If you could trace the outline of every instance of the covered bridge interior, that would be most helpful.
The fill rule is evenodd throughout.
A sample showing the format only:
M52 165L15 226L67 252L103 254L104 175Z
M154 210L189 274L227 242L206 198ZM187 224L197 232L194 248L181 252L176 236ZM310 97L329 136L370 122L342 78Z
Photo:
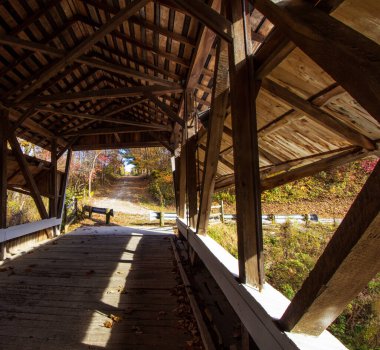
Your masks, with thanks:
M3 255L9 242L42 229L50 229L58 235L72 151L98 149L163 146L172 152L179 232L206 266L259 349L307 349L315 341L314 349L334 349L333 339L326 348L318 343L326 328L379 270L380 226L380 165L377 166L323 253L314 269L286 310L274 311L263 268L263 250L260 195L262 191L365 157L380 156L380 3L376 0L176 0L101 1L97 0L0 1L0 205L0 239ZM219 260L208 244L206 233L213 192L234 185L237 201L238 261L234 276L229 266ZM33 197L42 220L19 228L6 225L7 190L20 191ZM23 154L18 137L51 151L51 162L42 161ZM57 171L57 162L63 156L67 157L65 172ZM50 198L48 207L43 203L42 196Z

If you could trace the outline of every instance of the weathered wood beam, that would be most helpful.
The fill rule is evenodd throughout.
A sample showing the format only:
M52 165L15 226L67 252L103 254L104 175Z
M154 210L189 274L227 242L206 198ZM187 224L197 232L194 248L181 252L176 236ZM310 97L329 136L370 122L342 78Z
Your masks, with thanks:
M95 142L91 141L87 142L81 138L72 146L72 151L100 150L109 149L135 148L158 147L162 146L160 142L156 140L140 141L123 141L123 139L121 143L110 144L109 142Z
M74 137L67 143L66 147L61 150L57 155L57 160L59 160L65 152L69 150L78 139L80 137Z
M261 12L268 17L271 22L280 27L288 37L351 94L376 120L380 122L380 46L373 41L339 21L314 7L307 2L284 0L276 4L271 0L255 0L255 7Z
M146 94L152 102L156 104L167 116L175 122L182 126L185 124L183 119L178 116L176 112L175 112L165 103L160 100L155 96L150 93Z
M9 131L9 112L5 110L1 110L0 123L0 229L3 229L7 227L7 168L8 154L7 147ZM4 254L5 252L4 247L0 246L0 260L4 259Z
M37 114L38 112L39 111L34 108L34 105L26 110L12 126L12 131L10 132L15 132L27 119Z
M127 19L138 11L150 1L148 0L135 0L122 9L96 32L88 37L54 64L48 68L40 78L40 79L26 89L18 96L17 101L21 101L39 87L45 82L60 71L63 68L71 63L77 58L89 50L90 47L100 40L106 35L111 32L123 23Z
M357 146L350 146L340 149L336 149L324 152L311 154L311 155L303 157L285 161L281 161L276 164L271 165L260 168L260 174L262 180L279 172L288 171L293 168L298 166L310 164L311 163L322 159L327 156L331 156L334 154L338 154L344 151L351 150L357 150Z
M247 33L245 0L232 0L227 2L227 14L232 23L233 37L233 42L230 46L229 55L232 123L233 135L236 198L239 268L239 276L242 282L261 288L264 282L263 249L261 218L261 207L259 165L259 154L257 132L257 121L255 101L257 96L259 87L255 83L251 42Z
M162 125L151 123L147 123L136 121L123 119L119 119L108 117L104 115L96 115L84 113L77 112L73 112L65 109L57 109L46 107L35 107L39 110L45 112L49 112L58 115L66 115L74 117L99 121L117 124L129 125L134 126L142 126L147 127L153 129L162 129L167 127ZM65 135L65 133L62 134Z
M197 144L196 135L187 140L185 147L187 148L186 151L187 162L186 167L187 174L186 177L186 184L187 196L188 208L189 226L195 228L197 224L198 207L197 202L198 202L197 179L197 167L196 156Z
M282 86L267 78L262 80L262 88L292 107L297 111L305 114L315 122L328 129L354 145L360 146L368 150L375 150L375 144L368 138L349 126L310 102L303 99L294 93Z
M213 96L208 128L208 132L203 175L201 188L199 212L197 226L197 234L206 234L211 209L219 156L224 127L224 122L226 117L227 107L229 100L229 79L228 64L229 60L228 55L228 44L224 41L219 40L216 57Z
M183 0L173 0L177 5L184 9L197 19L203 24L207 27L214 31L216 34L229 43L233 42L232 41L231 32L231 23L223 16L216 11L211 7L204 2L197 0L193 0L190 2Z
M378 163L338 228L307 278L287 309L281 319L281 325L287 330L314 335L319 335L337 318L349 302L363 290L380 269L379 253L380 249L380 163Z
M317 173L323 171L372 155L380 155L378 150L370 152L360 149L351 149L342 152L320 160L311 164L305 165L295 169L288 172L281 173L281 174L263 179L261 183L261 189L262 191L274 188L285 184Z
M203 72L206 61L216 36L213 31L206 27L202 27L200 30L196 46L193 55L185 86L186 89L194 89L198 83L200 76ZM221 10L221 0L212 0L209 6L219 14ZM184 99L182 97L179 110L180 114L182 113L184 103Z
M49 201L49 214L50 218L56 217L57 216L58 194L57 175L58 177L57 168L57 149L56 140L52 138L51 143L51 151L50 149L51 155L50 178L50 193L52 196Z
M369 152L362 149L351 147L340 152L337 149L331 157L326 157L310 164L304 165L289 171L283 172L280 174L273 176L264 178L261 182L261 191L269 190L274 188L303 178L309 176L311 176L319 172L334 168L366 157L372 156L379 157L380 155L380 151L377 150ZM234 174L219 177L216 182L215 189L218 191L235 185L235 181ZM279 171L284 170L281 163L278 167ZM295 163L300 161L298 160L294 160ZM318 158L318 154L313 157ZM273 169L277 169L275 165ZM265 173L266 169L262 171Z
M186 187L186 167L187 163L186 156L186 147L182 146L178 164L179 165L178 172L178 195L177 216L184 219L185 219L186 209L186 192L187 194ZM176 170L177 172L177 167Z
M124 105L109 112L104 115L106 117L110 117L115 114L117 114L124 111L129 109L144 102L148 100L148 97L143 97L136 100L131 101Z
M47 219L48 215L37 185L30 171L28 163L26 160L19 143L15 135L16 134L10 134L8 139L21 170L25 179L27 185L31 193L31 195L36 205L38 211L42 219Z
M118 133L120 134L127 133L134 133L153 132L152 128L151 128L144 126L146 127L126 127L112 128L88 129L76 131L73 131L65 133L64 136L73 136L94 135L102 135ZM155 132L166 131L171 131L171 127L167 127L163 126L162 127L154 130Z
M64 206L66 195L66 190L68 182L70 170L72 154L72 148L68 148L67 153L65 167L65 171L61 181L59 193L59 197L57 214L57 218L62 218L63 214Z
M151 86L137 86L120 88L83 91L72 93L63 93L51 95L35 96L34 98L25 100L21 102L16 102L12 105L32 105L40 103L49 104L53 103L72 102L88 100L111 98L134 97L138 97L148 93L155 95L161 95L173 93L183 93L183 88L174 88L158 85L153 85Z
M50 184L49 193L51 196L49 199L49 218L57 218L58 202L58 179L57 156L57 144L55 139L51 139L51 155L50 178ZM57 231L56 227L54 227L49 230L52 236L56 235Z

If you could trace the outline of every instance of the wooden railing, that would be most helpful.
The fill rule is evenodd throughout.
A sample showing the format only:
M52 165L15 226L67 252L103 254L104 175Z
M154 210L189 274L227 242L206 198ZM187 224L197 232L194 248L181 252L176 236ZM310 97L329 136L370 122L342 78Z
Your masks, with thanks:
M181 219L177 218L177 226L179 231L185 238L205 265L223 292L229 302L256 344L259 349L266 349L277 350L281 349L292 350L307 350L311 349L320 350L348 350L336 338L326 331L318 337L288 332L285 332L279 328L278 321L291 302L279 292L265 282L261 292L257 289L238 281L239 270L238 265L238 261L216 242L206 235L199 235Z
M75 196L73 199L64 205L64 210L62 223L63 225L63 230L64 232L68 232L69 226L75 221L78 216L78 200Z

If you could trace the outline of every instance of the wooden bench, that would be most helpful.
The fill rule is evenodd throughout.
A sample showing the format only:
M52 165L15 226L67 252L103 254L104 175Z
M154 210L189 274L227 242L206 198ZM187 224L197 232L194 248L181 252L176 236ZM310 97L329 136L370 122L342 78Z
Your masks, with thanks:
M113 209L105 208L101 208L89 206L88 207L87 205L83 207L83 211L89 213L89 218L93 217L92 216L92 213L101 214L105 215L106 217L106 224L110 224L110 219L111 215L113 218L114 214Z

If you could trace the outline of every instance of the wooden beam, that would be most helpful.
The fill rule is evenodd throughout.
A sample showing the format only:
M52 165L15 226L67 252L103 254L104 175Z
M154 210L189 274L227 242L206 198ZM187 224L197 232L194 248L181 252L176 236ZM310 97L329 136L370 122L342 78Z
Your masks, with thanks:
M212 100L212 105L207 131L208 132L203 174L200 198L200 203L197 227L197 234L206 234L211 208L217 171L220 148L223 135L224 123L226 116L227 107L229 99L228 45L226 42L219 40L216 57L213 95Z
M87 129L75 131L68 132L63 134L65 136L73 136L94 135L102 135L120 133L118 134L129 133L135 133L152 132L152 129L157 132L164 131L171 131L171 127L162 126L161 128L137 127L127 127L111 128Z
M7 168L8 154L7 147L9 131L9 112L5 110L2 110L0 120L0 229L3 229L7 227ZM4 259L3 258L4 252L3 248L0 248L0 260Z
M185 217L186 211L186 167L187 163L186 156L186 147L182 145L181 153L180 153L178 165L179 165L178 180L178 197L177 216L181 218L186 219ZM177 167L176 170L177 172Z
M127 104L124 105L109 112L104 115L106 117L111 117L112 115L120 113L129 109L144 102L148 100L148 97L142 97L127 103Z
M177 226L182 235L186 238L191 246L205 265L224 294L244 326L253 338L259 349L272 350L295 350L300 348L291 341L284 332L281 331L271 316L269 316L260 303L253 295L251 287L238 282L236 278L226 266L222 259L230 254L222 255L217 256L216 251L221 251L220 246L208 236L198 235L181 220L177 218ZM314 349L318 349L318 346L312 345ZM228 263L229 267L232 265Z
M9 141L11 145L14 154L16 158L25 179L27 185L31 193L32 198L33 198L36 205L38 211L42 219L47 219L48 215L37 185L29 169L28 163L26 160L19 143L15 135L16 134L9 134Z
M288 37L351 94L376 120L380 122L380 48L378 44L332 17L314 7L307 2L284 0L277 4L270 0L255 0L255 7L277 26L281 27Z
M113 17L106 22L100 29L90 36L89 36L83 41L69 52L57 62L48 68L46 70L37 81L25 90L17 97L17 101L21 101L57 73L63 68L71 63L91 48L94 44L100 40L106 35L111 32L123 23L127 19L138 11L150 1L148 0L135 0L122 9Z
M187 173L186 178L187 200L188 204L188 208L189 226L195 228L197 224L198 207L197 202L198 202L197 179L197 167L196 158L197 142L196 135L187 140L186 147L186 154L187 160L186 169Z
M330 169L362 158L367 157L372 155L376 156L380 155L378 150L370 152L357 148L353 150L347 150L342 152L320 160L311 164L305 165L294 169L288 172L286 172L270 177L264 179L261 183L261 189L262 191L274 188L299 179L316 174L316 173Z
M12 126L12 131L10 132L15 132L27 119L37 114L38 112L39 111L35 109L33 105L32 107L28 108L19 118Z
M187 141L185 145L186 149L186 187L187 195L188 217L188 225L191 227L196 228L197 223L198 207L198 199L197 166L196 154L197 150L197 135L191 135L193 130L194 129L186 128L187 134ZM194 116L193 90L185 90L185 119L187 125L191 121Z
M183 0L173 0L177 5L185 10L207 27L214 31L216 34L229 43L233 42L232 41L231 32L231 23L223 16L216 11L211 7L204 2L197 0L193 0L190 2Z
M58 197L58 192L57 175L58 177L57 168L57 149L56 140L52 138L51 143L51 155L50 178L50 193L52 196L49 201L49 217L54 219L57 215Z
M237 211L238 252L239 260L239 276L242 282L261 288L264 282L263 249L261 218L261 207L259 165L259 154L257 134L257 121L255 101L258 93L258 87L255 83L251 42L248 40L246 20L245 0L230 0L227 5L228 18L232 21L233 43L230 47L229 53L232 125L233 135L235 178L236 207Z
M150 93L148 94L147 94L152 102L153 102L166 114L167 114L170 119L182 126L184 126L185 125L184 120L177 115L168 105L160 100L155 96Z
M314 105L310 102L303 99L294 93L284 87L269 79L263 79L261 87L276 97L280 98L282 101L291 106L297 111L305 114L315 122L328 129L354 145L360 146L368 150L374 150L375 146L374 142L351 127L318 107Z
M148 93L155 95L161 95L173 93L179 93L183 92L183 88L171 88L166 86L156 85L150 86L138 86L119 88L108 89L90 90L73 93L65 93L43 96L37 96L31 99L25 100L21 102L16 102L12 105L32 105L40 103L46 104L66 102L64 103L72 102L110 98L138 97Z
M58 115L66 115L74 117L99 121L117 124L146 127L153 129L167 129L167 126L151 123L146 123L137 121L122 119L117 119L109 117L105 115L97 115L75 112L64 109L55 109L47 107L35 107L40 111L52 113ZM64 133L61 135L66 136L66 134Z
M103 70L108 72L115 73L128 77L138 79L157 84L178 87L179 85L170 81L132 69L120 64L111 63L101 59L96 59L83 55L75 59L75 62ZM6 35L0 35L0 44L7 45L14 47L19 47L24 49L49 55L49 56L61 58L65 56L67 52L63 50L57 49L47 45L21 39L17 37Z
M65 171L61 181L59 193L59 197L57 214L57 218L61 219L63 215L64 206L66 195L66 190L68 183L69 176L71 163L72 154L72 150L70 147L67 151L66 161L65 166Z
M204 70L204 67L210 52L212 46L215 40L216 36L213 31L206 27L202 26L199 30L198 38L197 41L192 58L189 70L188 70L186 82L185 89L194 89L198 83L200 77ZM210 0L210 7L218 13L220 13L221 9L221 0ZM184 96L182 96L179 108L179 114L183 116L184 102ZM211 72L211 76L213 76L214 72Z
M358 148L350 148L341 152L335 151L334 155L322 159L316 162L299 167L287 172L283 172L280 174L273 176L264 178L261 182L261 190L263 191L272 189L285 184L308 176L311 176L319 172L334 168L341 165L360 159L371 156L379 157L380 153L378 150L369 152ZM235 181L234 174L218 177L215 188L218 191L235 185ZM265 174L266 169L262 170Z
M331 239L318 261L287 309L281 319L281 323L286 330L314 335L319 335L337 318L349 302L363 290L380 269L379 253L380 249L380 163L378 163L340 225Z
M0 242L5 242L17 238L28 235L32 233L37 232L51 228L57 226L61 224L61 219L54 218L45 219L33 222L14 226L4 229L0 229Z

